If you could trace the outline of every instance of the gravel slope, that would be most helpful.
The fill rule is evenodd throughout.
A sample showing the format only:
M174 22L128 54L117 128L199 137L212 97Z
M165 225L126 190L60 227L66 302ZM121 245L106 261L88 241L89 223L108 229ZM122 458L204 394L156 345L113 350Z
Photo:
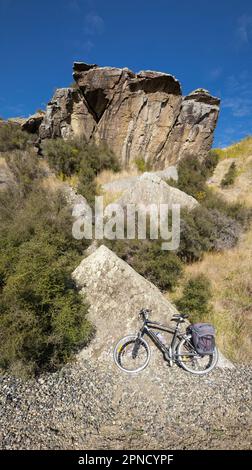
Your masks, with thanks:
M150 449L251 449L251 377L252 367L246 366L231 370L216 370L206 377L195 377L175 367L171 369L163 361L155 374L147 369L135 377L128 376L116 369L114 365L89 363L81 361L64 368L59 372L26 382L6 375L0 377L0 448L5 449Z

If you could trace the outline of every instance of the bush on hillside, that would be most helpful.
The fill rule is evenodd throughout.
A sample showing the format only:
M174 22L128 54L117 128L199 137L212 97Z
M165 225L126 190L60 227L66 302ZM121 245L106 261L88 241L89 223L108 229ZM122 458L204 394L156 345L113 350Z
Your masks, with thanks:
M205 198L207 188L206 181L210 176L213 173L214 169L218 162L218 156L212 152L208 154L207 158L201 162L198 158L190 154L178 162L178 181L168 180L168 184L174 186L188 194L194 197L198 200L201 200Z
M212 188L207 188L206 197L202 204L204 207L210 210L218 210L222 214L233 219L238 223L245 229L249 226L252 216L252 209L246 206L242 203L237 202L235 203L231 203L227 201L219 194Z
M221 187L224 188L234 184L235 179L237 175L237 170L235 162L232 162L228 170L221 181Z
M19 125L12 123L1 123L0 128L0 152L8 152L14 150L24 150L28 148L31 143L32 139L31 135L23 131Z
M73 175L77 175L79 180L78 191L86 198L88 202L92 204L96 193L96 185L94 180L96 175L103 170L109 169L115 172L120 170L120 166L114 154L105 146L98 147L93 144L89 144L83 139L71 139L66 141L62 139L44 141L43 148L43 152L47 159L51 168L64 179Z
M145 161L143 157L137 157L134 162L139 172L143 173L151 170L151 168L149 164Z
M211 250L213 246L214 230L214 225L208 211L201 207L197 207L191 211L187 210L181 210L180 244L177 253L177 254L182 261L187 262L193 262L202 259L204 252Z
M16 151L9 152L5 154L5 159L8 166L14 176L17 185L16 190L17 191L24 196L30 191L43 175L43 173L39 165L38 158L35 152L29 151L14 150Z
M105 146L101 146L99 147L94 144L89 144L83 139L78 139L76 138L67 140L59 139L48 140L43 143L43 153L48 160L49 164L56 172L64 177L70 176L79 172L81 167L84 171L86 166L88 170L92 169L95 175L102 170L109 169L113 171L119 171L120 167L115 155Z
M43 153L47 159L50 166L58 175L62 175L63 177L67 177L79 171L79 169L81 158L80 154L81 150L79 142L71 140L67 141L62 139L52 139L50 140L46 140L42 145Z
M108 240L103 241L106 245L144 277L150 281L163 291L167 290L171 290L176 286L177 282L183 271L183 264L173 251L165 251L161 249L161 242L158 240L136 240L116 240L112 241Z
M34 182L30 181L26 191L20 192L18 187L0 194L0 240L1 246L0 265L0 367L4 370L8 370L26 375L32 375L46 370L50 371L55 370L71 358L73 352L87 343L93 330L87 318L88 304L82 302L70 274L78 263L84 248L88 247L88 242L84 240L81 242L74 239L71 232L72 218L67 208L64 195L59 192L52 192L43 189L39 182L39 174L33 169ZM18 175L19 162L15 162L16 176L21 181L24 176ZM11 156L14 159L21 156L16 152Z
M182 296L175 302L178 309L182 312L188 314L191 322L203 321L212 309L210 302L212 295L211 283L207 277L201 274L188 280L183 290Z
M181 222L180 245L177 251L177 255L186 263L194 262L202 259L204 252L215 251L231 248L237 243L242 228L240 223L233 218L226 215L216 209L211 209L209 210L203 206L199 206L191 211L185 210L181 211Z

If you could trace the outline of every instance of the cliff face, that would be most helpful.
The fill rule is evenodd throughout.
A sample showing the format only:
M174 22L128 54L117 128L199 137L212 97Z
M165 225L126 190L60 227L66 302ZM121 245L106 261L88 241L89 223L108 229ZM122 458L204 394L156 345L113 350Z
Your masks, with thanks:
M74 71L73 75L76 82L76 88L58 89L48 105L44 119L40 127L40 138L85 136L88 141L92 138L97 143L105 142L121 160L123 167L133 163L136 158L142 158L151 164L154 168L161 169L171 163L175 163L189 152L201 158L205 157L211 146L218 116L220 100L210 95L206 90L200 89L196 90L186 97L182 97L180 83L171 75L163 73L150 71L142 71L136 74L126 68L100 67L83 63L74 63Z

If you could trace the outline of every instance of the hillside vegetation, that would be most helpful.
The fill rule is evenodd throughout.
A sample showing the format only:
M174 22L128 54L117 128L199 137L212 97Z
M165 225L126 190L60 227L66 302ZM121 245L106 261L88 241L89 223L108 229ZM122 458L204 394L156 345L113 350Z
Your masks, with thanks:
M242 235L236 247L220 252L205 253L203 259L193 264L189 264L185 268L184 275L179 284L176 291L172 296L173 300L178 301L182 297L184 301L184 307L190 305L190 295L188 299L186 288L191 281L195 279L196 285L199 278L205 277L211 283L211 292L209 296L208 308L203 316L198 308L195 313L194 319L199 320L205 319L214 323L217 328L219 346L226 355L235 361L242 362L250 362L252 358L252 295L252 229L249 224L246 232ZM217 150L220 160L209 182L209 188L228 202L234 204L245 204L248 209L252 207L251 187L252 179L252 138L249 137L225 150ZM221 180L224 176L232 158L235 158L238 174L233 183L225 189L221 188Z
M17 126L1 125L0 132L1 160L7 164L14 178L8 189L0 193L0 238L1 242L0 271L0 369L23 375L33 375L45 370L53 371L72 358L74 353L87 344L94 330L87 319L88 304L82 301L70 274L83 257L89 242L75 240L71 235L72 219L62 187L62 181L72 184L92 204L103 180L123 176L115 156L105 147L98 148L79 139L64 141L60 139L46 141L43 145L43 158L35 154L28 134L22 134ZM180 246L176 252L165 252L161 250L161 240L103 240L115 253L129 263L134 269L169 295L181 310L189 311L191 321L212 320L217 327L219 344L227 355L235 360L245 361L251 357L251 346L247 327L251 319L250 295L252 290L251 281L251 198L249 188L252 170L251 158L245 153L236 158L237 174L233 182L223 189L221 183L227 169L223 164L229 157L224 159L214 150L202 164L196 157L187 157L178 164L179 182L168 182L198 199L201 204L191 211L182 210ZM48 164L54 175L48 174Z

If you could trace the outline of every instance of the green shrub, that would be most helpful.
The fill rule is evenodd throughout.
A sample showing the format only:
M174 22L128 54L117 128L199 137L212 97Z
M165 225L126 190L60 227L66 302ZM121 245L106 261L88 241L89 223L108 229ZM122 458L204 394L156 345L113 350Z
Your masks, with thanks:
M106 245L144 277L153 283L162 290L172 290L175 286L183 270L183 264L173 251L165 251L161 249L161 242L158 240L136 240L117 240L111 241L107 240L103 241Z
M83 139L73 139L65 141L62 139L57 139L53 140L49 140L43 143L43 152L47 159L51 168L55 170L58 175L62 175L63 178L71 176L75 174L79 179L78 191L92 204L96 193L96 185L94 180L96 175L102 170L109 169L115 172L119 171L120 167L119 163L113 152L109 150L106 146L102 146L98 147L93 144L89 144Z
M203 321L212 308L209 302L210 302L212 295L211 283L207 277L201 274L191 278L186 284L183 290L182 296L176 301L176 305L179 310L184 313L188 314L191 322L199 321Z
M204 200L206 196L207 188L206 181L212 174L219 160L218 154L214 151L210 151L207 156L202 162L196 157L192 155L189 155L179 161L177 169L178 169L178 181L176 182L170 179L167 182L169 185L174 186L188 194L196 198L200 202Z
M62 139L54 139L45 141L42 145L43 153L48 160L48 162L51 168L56 171L57 174L61 174L65 177L70 176L75 173L79 171L80 164L81 158L81 150L79 142L72 140L66 141Z
M213 154L209 154L207 158L204 161L200 162L198 158L192 155L189 155L178 162L178 181L176 182L173 180L167 180L168 184L174 186L197 199L204 199L207 188L206 181L212 173L218 161L218 157Z
M247 207L242 203L231 203L227 201L219 194L212 188L207 188L206 192L206 196L203 202L202 200L202 205L208 209L218 210L221 213L233 219L241 225L245 230L249 226L252 216L252 212L251 208Z
M228 186L233 185L236 177L237 175L237 171L235 162L232 162L227 172L221 181L221 187L224 188Z
M42 237L36 236L19 247L14 261L15 267L7 278L1 294L0 344L0 366L5 369L9 369L18 360L35 373L45 370L54 370L66 362L71 357L72 352L85 345L91 333L91 327L86 318L88 305L81 302L80 297L70 277L68 256L59 256L60 246L53 245L50 234L47 238L43 233Z
M146 162L145 161L143 157L137 157L134 162L139 172L143 173L149 171L150 171L151 168L149 164Z
M39 175L34 172L35 182L29 185L29 191L20 192L18 186L0 194L0 241L1 245L0 262L0 367L5 370L31 375L47 370L55 370L71 358L72 353L87 343L93 331L87 318L88 304L82 301L70 274L80 261L80 256L88 245L87 241L77 241L72 236L72 217L66 205L63 193L44 190L39 183ZM22 180L18 172L19 165L16 164L17 179ZM16 151L12 157L18 157Z
M215 149L211 149L208 154L203 163L203 164L205 168L206 176L208 178L212 175L216 167L220 160L220 157L218 151Z
M115 155L105 146L98 147L93 144L89 144L83 139L76 139L67 140L59 139L48 140L44 142L42 146L43 152L51 167L59 174L63 175L63 177L67 177L77 173L77 175L82 167L83 170L88 169L92 169L95 175L99 173L101 170L110 169L113 171L119 171L120 167Z
M18 149L19 150L25 150L30 144L32 140L32 136L21 129L19 125L12 123L1 123L0 128L0 152L6 152Z
M185 262L191 262L200 260L203 256L203 253L212 249L213 243L213 237L214 227L213 222L207 210L201 207L197 207L191 211L187 210L182 210L181 213L180 244L176 254Z
M180 244L177 253L181 260L187 263L194 262L202 259L205 252L214 251L212 250L218 251L231 248L237 243L242 227L239 221L214 208L208 209L203 206L199 206L191 211L185 210L185 209L181 211L181 223Z
M14 150L16 151L9 152L5 154L5 159L7 164L15 178L16 183L17 185L16 189L20 194L25 195L29 192L43 175L43 173L40 168L38 158L35 152L28 151Z

